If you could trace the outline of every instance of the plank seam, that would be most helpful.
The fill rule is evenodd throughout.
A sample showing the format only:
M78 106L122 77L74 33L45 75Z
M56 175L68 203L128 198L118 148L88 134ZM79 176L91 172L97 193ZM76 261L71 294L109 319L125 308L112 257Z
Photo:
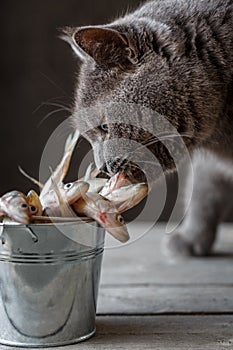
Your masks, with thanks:
M199 312L173 312L166 312L146 313L128 313L124 312L114 313L98 313L97 311L97 316L120 316L118 317L126 316L133 317L138 316L142 317L149 316L224 316L226 315L233 316L233 310L231 311L223 311Z
M113 289L128 288L143 288L154 287L173 288L186 288L190 287L195 288L204 288L208 287L219 288L223 287L226 288L233 288L233 284L215 283L211 283L191 284L193 283L187 284L176 284L150 283L131 283L127 284L121 283L123 284L102 284L100 285L100 289L108 289L115 288Z

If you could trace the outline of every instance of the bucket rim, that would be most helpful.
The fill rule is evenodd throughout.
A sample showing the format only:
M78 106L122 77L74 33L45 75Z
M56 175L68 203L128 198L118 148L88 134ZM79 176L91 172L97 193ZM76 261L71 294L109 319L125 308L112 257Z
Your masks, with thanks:
M56 226L66 226L70 225L79 224L92 223L96 221L92 219L87 217L80 217L78 218L58 218L52 219L51 221L42 223L32 223L26 224L16 223L12 224L8 223L0 223L0 228L17 228L32 227L30 228L39 227L47 227Z

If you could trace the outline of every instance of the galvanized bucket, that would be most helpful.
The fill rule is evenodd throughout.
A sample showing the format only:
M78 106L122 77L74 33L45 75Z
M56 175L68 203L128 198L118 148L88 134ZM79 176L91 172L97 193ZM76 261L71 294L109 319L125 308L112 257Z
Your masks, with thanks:
M25 347L46 347L70 344L85 340L95 334L95 324L96 306L104 242L104 231L93 222L75 222L70 223L22 225L0 225L2 231L0 243L0 343L5 345Z

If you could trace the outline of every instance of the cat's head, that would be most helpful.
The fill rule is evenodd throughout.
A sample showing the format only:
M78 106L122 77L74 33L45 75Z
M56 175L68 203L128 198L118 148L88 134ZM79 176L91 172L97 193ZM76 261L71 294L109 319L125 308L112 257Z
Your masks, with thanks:
M179 41L173 39L169 27L160 23L151 23L142 18L134 22L134 17L129 17L108 25L67 29L65 38L71 45L74 51L82 62L77 85L73 118L74 124L89 141L93 147L96 164L98 168L105 167L110 176L121 169L126 169L135 164L137 169L142 161L147 169L153 162L153 154L157 159L156 168L167 169L174 167L174 156L168 147L173 149L176 158L178 150L174 150L174 142L170 145L163 142L158 142L158 137L179 132L183 133L192 131L192 123L188 123L187 115L189 112L185 103L185 94L189 93L191 86L186 76L186 83L182 85L183 73L179 68L179 64L173 69L173 62L179 59L182 54L183 47ZM182 90L184 97L179 96ZM175 77L176 86L174 86L174 75Z

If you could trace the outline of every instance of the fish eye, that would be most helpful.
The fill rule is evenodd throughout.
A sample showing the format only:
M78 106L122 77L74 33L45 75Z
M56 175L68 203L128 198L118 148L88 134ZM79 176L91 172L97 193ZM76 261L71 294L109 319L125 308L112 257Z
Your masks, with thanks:
M38 209L34 206L30 206L30 208L31 212L35 213L37 210Z
M101 125L100 123L99 129L105 132L106 134L108 132L109 128L108 129L108 124L104 123L102 123Z
M28 205L24 203L22 205L21 203L21 208L25 209L28 208Z
M69 189L74 185L72 183L68 183L64 185L64 189Z
M123 217L121 215L117 215L117 221L120 223L124 223L125 222Z

